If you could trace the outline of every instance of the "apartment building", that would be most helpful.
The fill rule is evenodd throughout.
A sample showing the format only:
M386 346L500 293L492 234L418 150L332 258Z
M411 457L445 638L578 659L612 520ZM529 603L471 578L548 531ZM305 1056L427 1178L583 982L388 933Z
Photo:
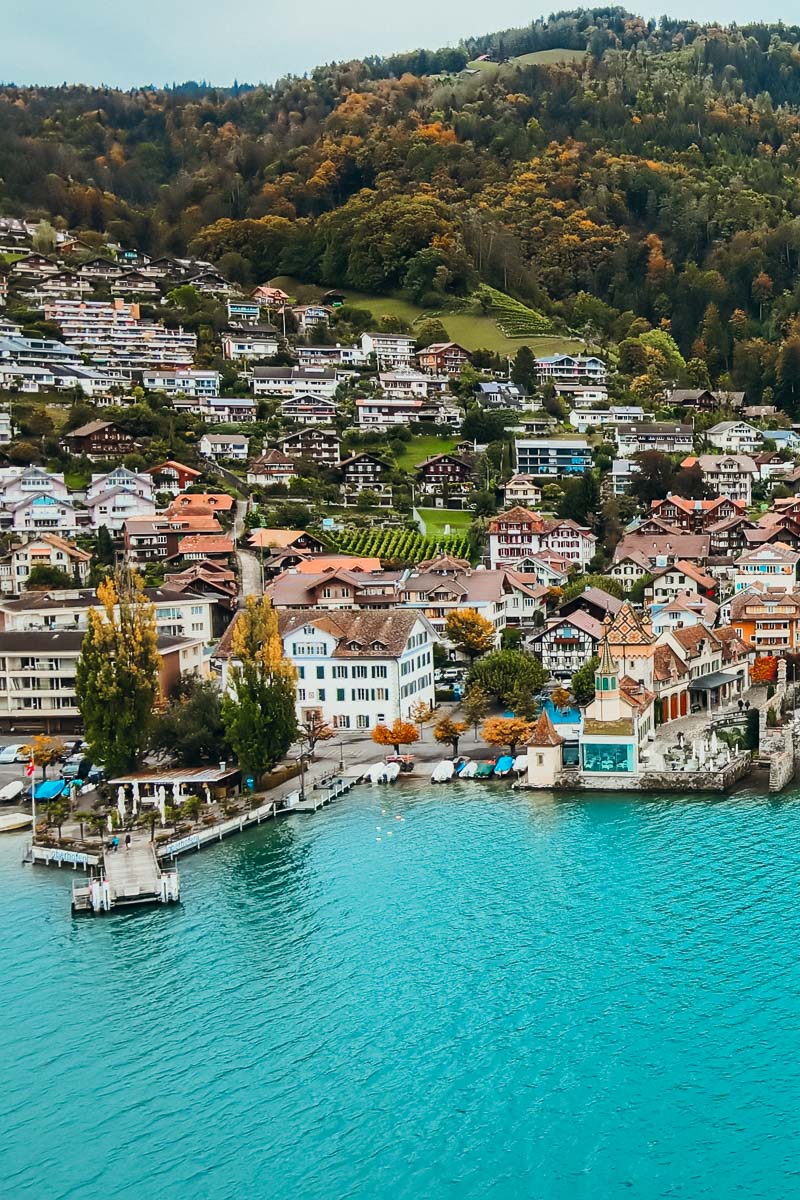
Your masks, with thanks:
M30 733L40 732L55 733L77 730L82 725L75 690L75 675L84 635L84 630L44 630L0 632L0 728L7 732ZM158 648L161 659L160 686L162 695L166 696L180 677L187 674L205 675L202 640L177 637L159 637Z
M366 356L374 355L379 368L411 366L414 356L414 340L413 336L380 332L364 332L361 337L361 347Z
M17 594L26 588L32 569L40 565L58 569L73 577L78 584L85 584L89 577L92 555L56 534L44 533L13 545L9 551L0 557L0 591L4 595Z
M163 392L169 395L180 394L189 397L219 397L220 373L214 370L182 368L162 369L143 371L143 385L146 390Z
M560 354L551 356L537 357L536 362L537 377L540 383L569 384L605 384L607 376L607 368L603 360L595 356Z
M562 438L517 439L515 443L517 472L540 478L582 474L591 468L592 460L590 447L584 437Z
M117 298L109 302L81 300L53 299L44 306L44 318L60 326L64 343L90 358L93 363L131 370L164 367L190 367L197 349L197 334L181 329L171 329L157 323L141 320L139 304Z

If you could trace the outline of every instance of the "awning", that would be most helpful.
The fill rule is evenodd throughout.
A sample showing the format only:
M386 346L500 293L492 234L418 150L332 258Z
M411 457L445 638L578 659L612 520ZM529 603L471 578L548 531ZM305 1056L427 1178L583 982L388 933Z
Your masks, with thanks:
M200 784L219 785L239 775L240 771L238 766L226 767L205 767L187 768L177 767L137 772L115 778L109 781L111 786L139 784L140 787L148 785L156 786L177 784L182 785Z
M60 796L64 793L67 786L63 780L50 780L42 782L36 785L35 790L35 800L51 800Z
M689 691L706 691L713 690L725 684L737 681L740 677L739 675L722 672L718 672L696 679L689 683Z

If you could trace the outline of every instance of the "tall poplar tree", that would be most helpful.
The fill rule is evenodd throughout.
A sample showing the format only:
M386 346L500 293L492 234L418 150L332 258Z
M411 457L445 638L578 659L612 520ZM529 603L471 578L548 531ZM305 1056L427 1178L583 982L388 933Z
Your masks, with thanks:
M285 658L278 630L277 616L268 598L250 596L238 615L232 632L231 655L234 662L230 677L231 690L223 701L222 713L227 736L242 770L257 779L284 757L298 733L295 711L295 673L293 665Z
M154 613L145 596L141 577L134 572L121 571L99 584L97 591L100 607L89 611L88 625L76 671L76 693L91 757L111 776L135 768L146 746L153 717L153 707L157 696L161 660L158 652Z

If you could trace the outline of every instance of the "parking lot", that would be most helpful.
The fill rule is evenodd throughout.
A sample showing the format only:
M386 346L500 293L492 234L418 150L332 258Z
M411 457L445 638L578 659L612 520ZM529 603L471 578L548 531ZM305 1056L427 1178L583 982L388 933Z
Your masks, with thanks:
M27 761L16 763L0 763L0 789L10 782L17 781L28 782L26 771ZM3 747L13 745L25 745L30 739L23 736L8 735L2 734L0 738L0 752ZM47 777L53 779L58 778L61 764L56 763L47 768ZM64 739L66 745L70 748L76 739L73 735ZM37 783L41 781L42 775L41 768L36 768L35 778Z

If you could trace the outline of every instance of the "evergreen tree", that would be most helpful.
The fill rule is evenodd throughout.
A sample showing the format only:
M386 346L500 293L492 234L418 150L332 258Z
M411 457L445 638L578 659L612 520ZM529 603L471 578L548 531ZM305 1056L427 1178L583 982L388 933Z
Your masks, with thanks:
M522 346L516 354L511 372L512 381L527 392L532 392L535 388L537 381L536 359L529 346Z
M136 767L146 745L153 718L153 706L157 695L160 665L153 609L146 601L141 578L135 573L122 570L100 584L97 591L101 607L89 611L88 625L76 671L76 692L91 758L103 765L110 776Z
M100 525L97 534L95 550L95 558L98 563L103 565L114 566L115 554L112 536L106 525Z
M251 596L237 618L232 635L232 657L235 664L231 672L231 692L223 700L222 715L228 739L243 771L258 778L284 757L298 733L295 712L294 668L284 657L278 629L277 617L268 598L257 599Z

